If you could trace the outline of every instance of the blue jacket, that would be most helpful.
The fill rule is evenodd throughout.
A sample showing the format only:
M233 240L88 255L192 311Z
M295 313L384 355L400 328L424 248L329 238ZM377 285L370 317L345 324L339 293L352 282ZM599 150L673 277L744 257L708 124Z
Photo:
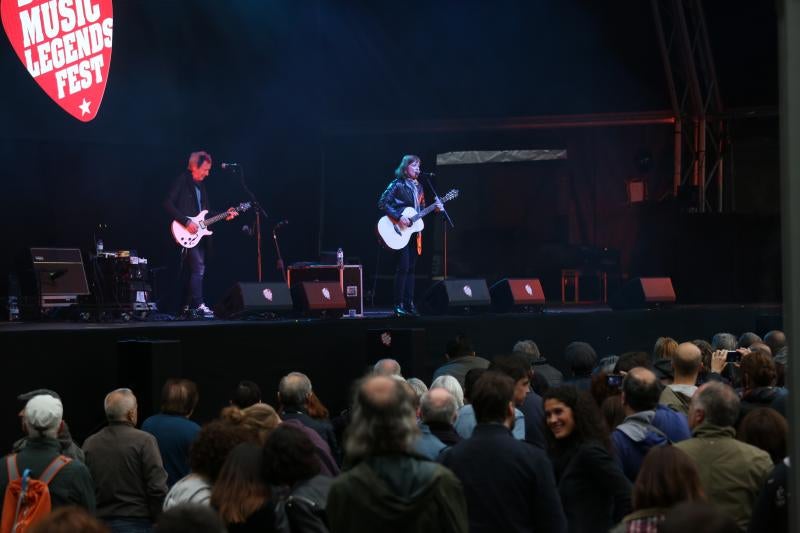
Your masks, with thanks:
M635 481L645 455L651 448L681 441L690 438L691 434L686 417L659 404L655 410L638 412L628 417L611 434L616 460L629 480Z
M419 454L433 461L437 460L441 451L448 447L440 439L433 435L428 425L421 422L419 422L420 435L414 443L414 451Z

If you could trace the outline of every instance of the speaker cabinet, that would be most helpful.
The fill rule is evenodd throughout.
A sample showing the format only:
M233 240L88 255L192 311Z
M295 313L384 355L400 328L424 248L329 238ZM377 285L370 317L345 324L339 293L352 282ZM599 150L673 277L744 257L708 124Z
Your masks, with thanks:
M238 318L253 315L287 312L293 310L293 302L289 289L285 283L278 282L274 283L240 282L231 287L215 307L215 314L223 318Z
M426 313L435 314L472 314L487 311L491 303L490 293L485 279L448 279L437 282L429 289L424 298L423 309Z
M676 302L676 296L670 277L664 277L653 278L635 278L627 281L617 293L610 300L611 307L616 310L627 309L644 309L662 307Z
M506 278L495 283L490 289L492 308L496 311L501 312L505 312L513 310L522 311L540 311L545 303L545 298L540 280L536 278Z
M341 316L347 307L346 301L339 282L319 282L303 282L296 284L292 287L292 293L295 306L295 309L311 315L320 315Z
M90 294L80 249L74 248L32 248L30 249L39 301L41 308L60 307L72 305L77 303L77 296Z

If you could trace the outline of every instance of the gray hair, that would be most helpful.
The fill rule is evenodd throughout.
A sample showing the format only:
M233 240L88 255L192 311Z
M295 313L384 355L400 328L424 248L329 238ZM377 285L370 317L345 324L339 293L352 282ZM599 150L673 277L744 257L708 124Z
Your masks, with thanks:
M527 356L529 360L533 361L540 358L541 354L539 349L536 343L532 340L520 340L513 346L512 352L519 353L523 354Z
M373 370L374 374L379 375L387 376L392 375L402 375L401 371L401 367L398 361L391 359L381 359L374 365Z
M345 439L345 450L348 460L355 462L370 456L388 452L399 452L406 453L411 450L419 432L411 399L400 382L383 376L368 376L361 381L357 388L356 396L353 405L352 420ZM372 390L381 386L383 391Z
M283 406L300 407L304 406L306 401L312 390L312 385L310 380L305 374L298 372L291 372L282 378L279 384L279 389L280 401Z
M423 394L420 403L420 417L422 421L426 423L433 422L452 424L455 418L458 408L456 399L446 389L439 387Z
M422 395L428 392L428 388L426 384L422 380L418 378L412 377L407 380L407 382L411 387L414 391L419 400L422 396Z
M712 349L715 350L726 350L731 351L736 349L737 345L737 339L733 334L729 333L721 332L723 333L718 333L713 336L711 341Z
M107 394L104 400L104 408L107 420L112 421L118 421L125 420L128 413L132 410L136 409L137 405L137 400L132 390L128 388L119 388Z
M739 415L740 407L740 401L738 396L734 390L729 386L718 382L709 382L700 388L694 395L692 399L692 408L704 411L704 421L717 426L734 426Z
M430 389L441 388L445 389L453 396L456 401L458 410L464 405L464 396L463 389L459 382L455 377L448 375L442 375L435 379L431 385Z

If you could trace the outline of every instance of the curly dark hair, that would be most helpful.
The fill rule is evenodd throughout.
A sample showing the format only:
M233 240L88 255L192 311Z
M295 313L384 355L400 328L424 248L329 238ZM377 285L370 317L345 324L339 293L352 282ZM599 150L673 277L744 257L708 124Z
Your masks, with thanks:
M204 477L212 483L216 481L223 464L230 451L239 444L252 439L250 432L244 427L231 424L225 421L215 420L203 426L200 431L197 438L190 448L189 459L191 471Z
M754 351L742 357L741 364L741 369L743 376L747 378L747 388L765 387L774 385L777 377L777 373L775 367L772 357L760 351Z
M312 478L320 472L320 466L316 448L310 439L300 429L287 425L282 424L271 433L264 446L263 453L262 474L265 481L272 485L293 485L298 482Z
M556 456L575 445L594 440L602 444L607 450L611 451L611 445L608 430L605 425L602 413L588 392L579 390L573 386L565 385L560 387L549 389L544 395L543 399L545 403L549 400L555 400L561 402L571 409L575 424L575 430L565 439L556 439L547 425L546 416L544 432L550 449Z

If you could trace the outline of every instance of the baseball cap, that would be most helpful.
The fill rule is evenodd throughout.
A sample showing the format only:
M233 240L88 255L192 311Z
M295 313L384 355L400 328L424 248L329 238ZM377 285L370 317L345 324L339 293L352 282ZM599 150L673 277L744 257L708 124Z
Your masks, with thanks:
M40 394L35 396L28 401L25 408L24 413L25 420L28 426L37 430L42 431L55 428L61 423L63 414L63 408L61 400L50 395L44 394Z

